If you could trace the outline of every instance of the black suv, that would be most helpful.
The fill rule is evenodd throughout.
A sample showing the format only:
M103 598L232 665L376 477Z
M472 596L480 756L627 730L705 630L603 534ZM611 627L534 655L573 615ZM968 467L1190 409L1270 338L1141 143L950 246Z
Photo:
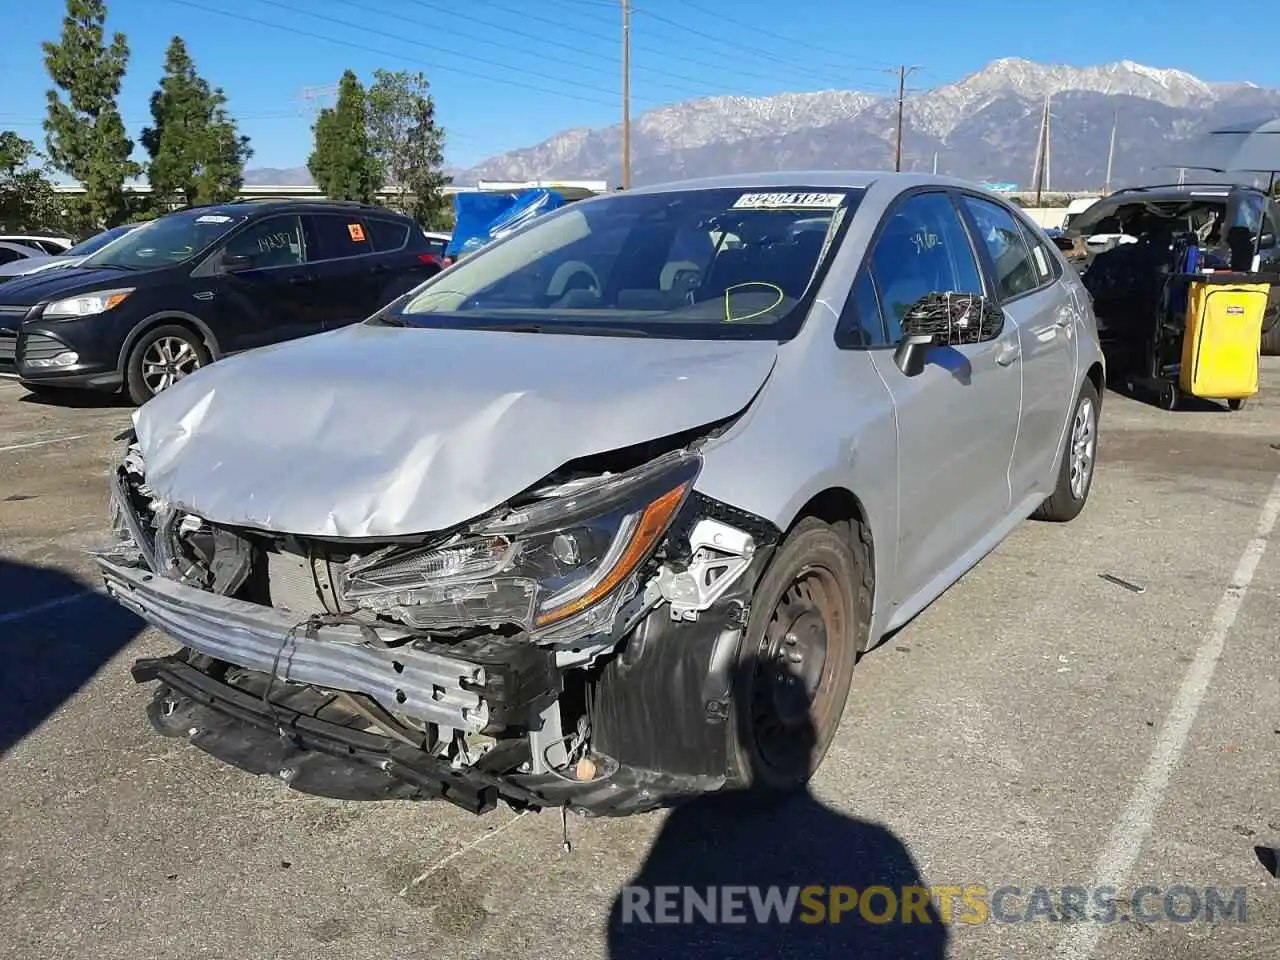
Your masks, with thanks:
M33 393L70 387L112 391L123 387L133 401L141 404L177 379L222 356L347 325L363 319L442 268L424 232L411 218L379 207L351 202L275 200L238 202L186 210L160 217L89 257L77 267L19 277L0 287L0 373L15 374Z

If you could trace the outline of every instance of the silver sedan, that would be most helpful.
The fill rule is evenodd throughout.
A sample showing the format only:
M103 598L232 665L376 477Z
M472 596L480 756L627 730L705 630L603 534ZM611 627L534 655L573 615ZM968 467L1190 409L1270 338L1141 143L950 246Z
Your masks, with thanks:
M821 760L841 719L857 657L926 606L1028 517L1068 522L1084 507L1091 485L1105 369L1088 297L1054 245L1016 206L967 182L908 174L808 172L703 180L611 194L569 205L532 222L414 289L362 324L227 359L197 372L143 406L114 479L120 546L98 558L111 593L181 643L178 655L138 662L135 677L157 683L152 723L248 771L277 773L298 790L377 796L442 796L466 807L567 805L595 813L623 814L710 790L788 791L806 782Z

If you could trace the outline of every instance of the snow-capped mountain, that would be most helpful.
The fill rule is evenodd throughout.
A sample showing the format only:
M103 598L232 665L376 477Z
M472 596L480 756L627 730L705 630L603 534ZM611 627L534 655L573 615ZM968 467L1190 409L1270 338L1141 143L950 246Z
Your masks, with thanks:
M929 169L937 152L939 171L970 178L1030 183L1044 98L1051 97L1051 186L1059 190L1101 187L1113 115L1119 117L1114 183L1152 179L1163 167L1177 167L1178 145L1202 129L1218 123L1280 115L1280 93L1248 83L1209 83L1180 70L1155 68L1128 61L1085 67L1043 64L1005 57L958 81L909 97L904 110L904 168ZM636 185L691 176L805 167L882 168L892 164L897 104L892 99L856 91L831 90L764 97L723 96L696 99L655 109L632 120L632 175ZM542 177L602 177L617 183L620 171L621 129L569 129L533 147L499 155L455 176L455 183Z

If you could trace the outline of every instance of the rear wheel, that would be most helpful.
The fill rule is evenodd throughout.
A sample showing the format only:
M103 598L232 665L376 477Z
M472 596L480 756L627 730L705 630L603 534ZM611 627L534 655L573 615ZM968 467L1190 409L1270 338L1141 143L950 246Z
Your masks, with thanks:
M839 724L848 697L852 673L870 618L869 560L864 541L815 518L805 518L787 536L752 597L750 619L739 654L729 736L729 785L774 797L803 786L821 763Z
M1035 519L1057 522L1065 522L1074 519L1082 510L1090 492L1096 460L1099 399L1097 390L1091 381L1086 380L1079 393L1065 441L1056 485L1053 494L1043 502L1033 515Z
M1227 401L1228 408L1232 411L1238 411L1244 408L1246 404L1246 398L1232 398Z
M132 402L141 405L179 380L210 362L209 353L197 335L189 329L176 325L162 325L146 332L132 348L126 368L125 388Z

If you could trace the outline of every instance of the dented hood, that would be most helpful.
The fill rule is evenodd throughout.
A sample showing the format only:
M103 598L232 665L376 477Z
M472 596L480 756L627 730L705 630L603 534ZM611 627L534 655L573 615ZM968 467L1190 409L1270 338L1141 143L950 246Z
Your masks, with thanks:
M160 497L211 521L301 535L360 538L424 533L447 528L491 510L573 459L641 443L719 420L741 411L769 376L778 346L772 341L704 341L409 328L356 325L218 361L169 388L137 411L134 418L149 485Z

